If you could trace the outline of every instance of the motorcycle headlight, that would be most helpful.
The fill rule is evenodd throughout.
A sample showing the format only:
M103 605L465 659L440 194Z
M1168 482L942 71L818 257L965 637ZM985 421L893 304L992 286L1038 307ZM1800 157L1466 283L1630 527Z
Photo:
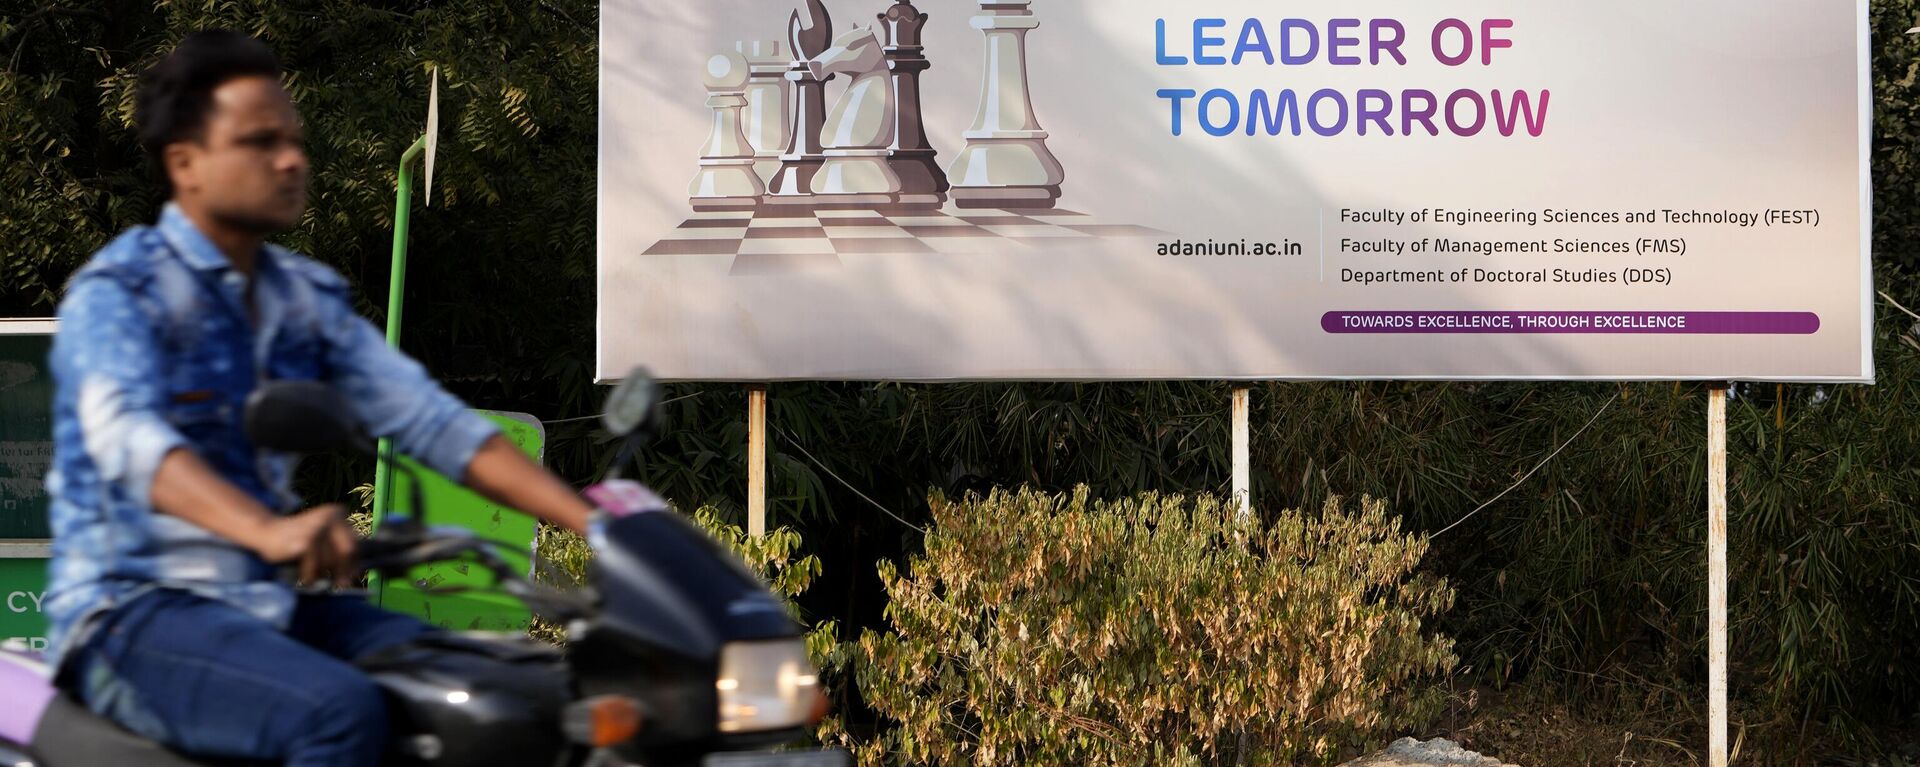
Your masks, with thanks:
M722 649L716 686L719 708L718 729L724 733L744 733L782 730L809 725L824 698L816 670L808 658L804 640L792 640L728 644Z

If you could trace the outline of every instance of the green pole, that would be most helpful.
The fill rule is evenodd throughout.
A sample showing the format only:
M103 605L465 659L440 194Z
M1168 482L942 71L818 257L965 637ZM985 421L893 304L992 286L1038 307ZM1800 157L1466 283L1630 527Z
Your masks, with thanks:
M394 231L393 257L390 281L386 336L390 346L397 349L400 342L406 269L412 178L411 164L425 151L428 137L422 136L404 153L399 166ZM393 458L391 440L381 439L378 448L381 459L376 468L374 504L374 518L377 524L389 512L392 484L388 462Z

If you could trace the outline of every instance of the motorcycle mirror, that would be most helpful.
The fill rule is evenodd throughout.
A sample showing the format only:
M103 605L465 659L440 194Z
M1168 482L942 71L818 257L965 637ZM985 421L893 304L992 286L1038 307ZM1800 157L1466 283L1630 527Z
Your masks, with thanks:
M659 398L659 385L645 367L637 367L630 372L608 397L602 417L602 425L608 432L623 438L631 438L646 431L658 421Z
M373 453L373 443L352 419L350 407L343 397L330 387L315 381L274 381L259 387L247 400L244 416L244 431L256 447L285 453L308 454L354 451Z

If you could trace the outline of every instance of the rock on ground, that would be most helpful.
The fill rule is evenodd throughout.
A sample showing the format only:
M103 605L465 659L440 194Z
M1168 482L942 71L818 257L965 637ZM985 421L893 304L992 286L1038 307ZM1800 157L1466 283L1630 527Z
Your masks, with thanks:
M1403 738L1390 745L1386 751L1348 763L1342 767L1516 767L1502 763L1497 759L1466 750L1454 742L1441 738L1423 742L1410 738Z

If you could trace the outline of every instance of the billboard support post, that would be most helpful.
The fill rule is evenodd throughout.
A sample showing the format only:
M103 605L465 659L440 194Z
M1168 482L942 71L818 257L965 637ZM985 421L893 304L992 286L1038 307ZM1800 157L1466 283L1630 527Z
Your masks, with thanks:
M1716 383L1710 386L1708 427L1709 585L1709 767L1726 767L1728 761L1728 635L1727 591L1728 587L1727 556L1727 461L1726 408L1728 389L1727 383Z
M1251 517L1250 486L1250 388L1243 386L1237 386L1233 389L1231 410L1232 424L1232 501L1238 520L1243 523Z
M748 388L749 407L748 492L748 534L754 539L764 538L767 530L766 519L766 415L767 387L763 385L753 385Z

